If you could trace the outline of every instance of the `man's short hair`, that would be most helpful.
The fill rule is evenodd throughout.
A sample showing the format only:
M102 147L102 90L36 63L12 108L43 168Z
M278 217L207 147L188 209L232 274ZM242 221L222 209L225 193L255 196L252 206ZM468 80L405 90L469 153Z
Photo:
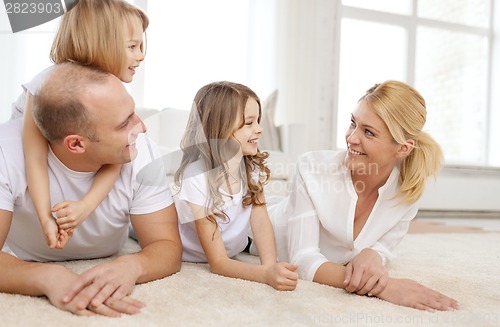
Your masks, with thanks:
M56 143L62 141L66 136L76 134L86 137L93 141L97 141L96 126L96 118L83 102L82 94L85 94L89 88L103 86L108 80L110 73L95 67L82 65L70 62L56 65L37 93L34 97L33 110L33 116L36 124L45 138L50 142Z

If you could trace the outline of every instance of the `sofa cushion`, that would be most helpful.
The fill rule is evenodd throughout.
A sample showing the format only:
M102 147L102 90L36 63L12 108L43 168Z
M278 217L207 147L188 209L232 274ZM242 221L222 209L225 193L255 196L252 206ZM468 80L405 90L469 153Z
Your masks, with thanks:
M275 90L261 103L262 107L262 113L261 124L263 131L262 135L259 141L259 145L261 149L278 151L282 150L278 128L275 123L274 120L277 104L278 95L278 91Z

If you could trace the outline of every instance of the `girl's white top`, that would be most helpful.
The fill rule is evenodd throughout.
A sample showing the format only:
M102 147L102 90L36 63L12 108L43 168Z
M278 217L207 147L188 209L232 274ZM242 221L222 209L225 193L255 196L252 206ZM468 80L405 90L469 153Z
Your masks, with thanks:
M173 189L174 198L178 215L180 236L183 246L183 253L182 257L183 261L194 262L207 262L207 258L203 250L196 231L195 220L189 203L204 207L212 205L207 203L208 189L206 173L201 161L197 161L188 165L184 173L180 189ZM219 231L221 232L222 237L228 257L233 257L244 250L248 242L248 238L250 234L250 217L252 209L252 205L244 207L241 201L247 190L246 181L242 181L238 192L232 195L229 194L220 189L224 201L223 210L229 219L223 219L217 218ZM258 173L256 170L253 175L255 181L258 177Z
M11 120L15 119L22 118L24 113L26 100L27 100L27 91L34 97L37 93L39 88L41 87L42 83L48 76L52 71L55 66L50 66L42 71L38 74L29 82L22 85L23 90L17 99L12 105Z

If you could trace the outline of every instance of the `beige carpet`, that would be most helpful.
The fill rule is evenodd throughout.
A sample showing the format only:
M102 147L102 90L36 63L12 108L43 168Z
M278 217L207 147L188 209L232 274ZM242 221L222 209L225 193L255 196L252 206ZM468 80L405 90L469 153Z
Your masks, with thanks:
M293 292L279 292L266 285L212 275L204 264L183 264L181 272L173 276L136 287L132 296L148 304L139 315L118 318L94 317L78 317L55 308L44 298L34 298L0 293L0 326L72 326L131 326L138 327L161 326L349 326L357 325L370 326L392 325L397 326L500 326L500 234L408 234L398 249L398 258L389 264L390 274L395 277L410 277L453 297L461 302L462 307L459 311L430 313L394 305L378 299L347 294L341 290L300 280L297 290ZM74 271L83 271L100 260L63 263ZM138 246L130 241L123 251L133 251ZM245 255L240 259L254 261L256 257Z

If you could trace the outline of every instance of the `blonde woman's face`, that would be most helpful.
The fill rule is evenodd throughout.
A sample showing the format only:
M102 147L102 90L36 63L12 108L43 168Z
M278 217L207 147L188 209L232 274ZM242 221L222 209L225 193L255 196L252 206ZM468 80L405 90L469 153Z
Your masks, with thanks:
M125 65L122 69L121 75L119 77L122 81L128 83L132 81L137 69L144 58L144 54L141 50L141 45L143 41L143 33L144 33L141 21L137 16L130 16L130 23L125 21L125 41L124 39L126 50L126 60Z
M262 129L258 121L259 117L259 107L257 102L253 98L249 98L246 104L244 115L244 125L233 133L234 138L239 142L243 155L256 155L258 146L258 141L262 133ZM237 122L236 125L239 126L242 122Z
M358 104L351 116L351 122L345 136L348 150L345 160L345 164L353 173L364 174L388 174L399 161L398 152L402 147L393 138L384 122L369 106L363 99Z

